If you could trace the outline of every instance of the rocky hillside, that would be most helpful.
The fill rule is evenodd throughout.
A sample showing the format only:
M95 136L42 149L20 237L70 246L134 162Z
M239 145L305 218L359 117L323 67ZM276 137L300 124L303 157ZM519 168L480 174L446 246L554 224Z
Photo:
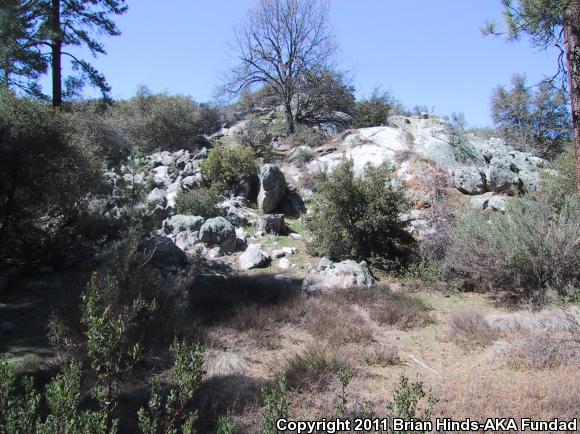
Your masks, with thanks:
M419 238L436 230L437 220L430 211L441 195L453 197L455 201L468 202L472 207L502 211L513 193L533 191L538 187L541 171L549 168L548 162L533 155L515 150L502 140L495 138L485 138L455 129L443 120L424 115L420 117L393 117L390 126L343 130L328 137L323 145L316 147L274 141L274 147L279 157L275 164L265 164L260 167L258 179L249 181L238 189L240 194L218 204L219 216L212 218L177 214L175 200L179 192L199 188L205 184L199 165L208 155L208 148L195 152L185 150L158 152L137 158L106 175L114 187L114 197L123 197L136 185L145 190L145 201L139 205L149 217L155 236L170 239L176 247L175 256L200 254L227 267L243 270L273 266L279 271L309 278L303 283L309 291L318 291L327 286L372 285L373 279L365 263L346 261L336 266L325 258L320 263L307 256L299 218L307 209L313 195L312 179L321 171L331 171L345 157L353 160L355 171L360 174L367 164L391 163L399 182L406 185L414 207L406 217L411 220L411 232ZM234 146L249 124L248 120L242 120L210 138L215 143L220 140L220 146ZM119 213L121 208L114 203L109 212ZM264 113L264 119L275 119L273 113ZM341 121L333 130L340 130ZM168 267L177 265L170 261Z

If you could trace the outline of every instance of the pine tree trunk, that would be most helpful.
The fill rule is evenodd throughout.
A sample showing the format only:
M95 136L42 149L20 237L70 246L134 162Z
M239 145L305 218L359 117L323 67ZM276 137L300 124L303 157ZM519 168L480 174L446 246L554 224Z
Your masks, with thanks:
M580 1L575 0L569 7L566 19L566 52L568 67L571 104L574 136L574 145L576 161L576 182L577 192L580 200Z
M62 104L62 69L61 71L62 42L60 16L60 0L52 0L52 4L51 29L52 33L51 56L52 82L52 101L54 107L60 107Z

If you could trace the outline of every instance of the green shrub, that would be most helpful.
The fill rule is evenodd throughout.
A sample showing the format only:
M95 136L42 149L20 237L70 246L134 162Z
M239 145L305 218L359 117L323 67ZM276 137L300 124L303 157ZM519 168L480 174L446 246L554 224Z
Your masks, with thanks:
M154 379L153 386L147 409L141 408L138 413L139 427L144 434L173 433L195 434L194 425L198 418L197 411L191 408L193 399L206 372L203 366L205 350L197 345L190 345L176 340L169 350L174 360L174 366L172 376L172 382L174 386L168 393L163 394L159 391L161 384Z
M319 147L324 143L325 137L321 132L302 124L298 124L293 135L294 146L307 146L313 148Z
M98 193L103 190L103 182L100 174L101 162L89 148L83 147L72 141L70 123L64 114L45 103L18 98L10 94L0 93L0 262L14 262L53 259L57 255L74 248L78 240L73 238L71 234L90 199L88 193Z
M232 191L251 176L257 174L258 168L258 164L255 153L252 148L245 146L236 146L231 148L223 146L219 146L210 150L207 158L200 164L200 169L203 176L213 187L226 192Z
M138 91L136 96L130 100L117 102L106 114L115 125L128 147L137 146L148 152L156 149L161 150L197 149L206 141L199 137L204 134L210 134L218 130L221 125L219 112L209 106L195 102L190 97L181 95L153 94L146 88L142 87Z
M486 290L510 291L522 298L540 302L544 301L549 288L562 296L569 286L578 286L580 282L580 212L577 199L569 196L558 211L544 199L535 200L525 197L511 199L505 214L495 213L489 215L476 211L468 211L453 224L450 235L450 244L445 261L448 267L471 279L479 287Z
M34 390L32 378L26 376L18 379L12 366L4 359L0 357L0 432L4 434L49 434L58 433L79 434L89 433L100 434L112 434L117 431L113 428L108 430L106 426L106 416L102 411L86 410L80 410L81 386L81 369L79 364L72 364L66 367L63 373L56 376L47 384L44 396L46 403L46 412L40 412L41 395Z
M400 378L398 387L393 393L393 401L387 405L388 416L392 421L392 418L399 418L406 421L417 420L427 421L432 419L433 413L433 408L438 401L431 394L427 395L424 390L423 383L419 381L410 383L408 378L403 375ZM427 433L427 431L391 431L395 434Z
M403 189L395 186L390 177L392 170L388 165L384 164L378 167L367 166L362 177L355 177L353 160L343 160L332 173L321 177L316 185L317 193L313 201L312 212L306 220L307 227L312 234L312 240L309 244L310 249L315 253L337 259L347 258L370 259L400 254L403 248L412 244L413 240L409 233L405 231L406 224L399 215L409 207Z
M93 392L105 416L107 430L116 427L117 421L112 417L119 400L120 386L125 375L139 359L141 351L139 344L131 342L129 330L130 324L130 312L116 313L114 307L108 302L107 292L118 292L118 282L111 276L100 276L95 273L92 277L82 298L82 322L86 328L87 352L97 380ZM138 300L134 300L133 311L138 308Z
M209 188L201 188L188 191L181 191L176 195L175 202L177 213L182 214L200 216L207 218L212 218L219 215L219 210L215 207L224 197L219 193L215 187Z
M286 386L286 377L284 373L280 373L276 387L269 390L265 387L262 388L262 392L266 406L262 414L261 431L262 434L277 434L278 432L276 425L277 420L284 418L288 419L288 402Z
M574 197L577 195L576 184L576 163L573 148L569 146L566 151L555 159L554 164L557 173L546 172L542 174L542 192L544 197L551 203L558 208L562 207L568 197Z
M272 145L273 135L269 129L268 123L253 116L248 122L246 128L242 130L238 137L238 140L241 145L251 147L255 152L257 156L264 159L264 161L270 161L273 155L273 149Z
M375 89L370 98L359 101L355 105L353 121L355 128L361 128L386 125L393 106L397 104L391 94L386 92L380 93L378 89Z

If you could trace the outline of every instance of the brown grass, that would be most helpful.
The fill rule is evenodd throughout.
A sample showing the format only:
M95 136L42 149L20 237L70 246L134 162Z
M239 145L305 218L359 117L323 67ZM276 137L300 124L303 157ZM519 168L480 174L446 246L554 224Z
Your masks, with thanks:
M345 366L345 362L334 352L326 348L312 345L302 353L297 355L289 361L286 371L288 386L292 389L300 391L315 390L323 390L331 383L339 369Z
M327 302L337 304L356 304L367 310L371 319L381 325L393 326L399 329L404 330L420 327L433 323L434 320L430 313L431 308L427 305L418 297L400 292L393 292L386 286L381 286L374 288L352 288L338 291L332 294L325 294L321 296L321 302Z
M568 334L553 334L543 333L541 334L531 334L517 339L510 347L507 353L507 361L509 365L519 369L551 369L563 366L575 366L580 367L580 341L579 336L575 336Z
M379 366L384 367L398 365L402 363L398 350L395 346L387 345L383 345L375 344L368 349L364 351L363 356L364 361L366 365L371 366Z
M492 327L482 313L475 311L463 311L452 315L449 321L448 336L454 343L466 350L472 350L479 347L484 347L489 345L499 338L499 332Z
M323 340L333 346L339 346L351 343L369 343L373 341L373 330L362 316L354 310L352 306L344 303L338 303L333 300L324 299L326 300L312 300L308 310L306 326L307 331L319 340Z
M482 378L480 372L474 372L470 378L457 378L446 382L434 388L434 395L440 400L435 409L437 414L455 419L469 417L476 420L484 420L490 417L513 417L517 419L523 417L532 417L538 420L548 420L556 417L562 420L567 420L579 416L580 390L580 380L577 369L564 368L552 371L534 372L511 372L508 378L503 377L489 376Z

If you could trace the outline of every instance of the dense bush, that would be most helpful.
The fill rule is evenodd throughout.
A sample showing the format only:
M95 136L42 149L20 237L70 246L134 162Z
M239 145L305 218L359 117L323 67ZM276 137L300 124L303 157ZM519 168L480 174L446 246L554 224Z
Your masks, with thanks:
M248 122L245 128L240 133L238 137L239 143L244 146L248 146L253 148L258 157L264 158L264 161L269 161L272 157L273 152L272 143L274 136L270 130L268 123L259 119L259 117L252 117Z
M563 205L567 197L573 197L577 195L576 184L576 162L573 149L569 147L566 152L556 158L554 162L554 167L557 173L547 172L542 174L542 193L545 198L559 208Z
M313 202L312 213L307 220L307 226L313 237L310 247L316 253L337 259L346 258L368 259L401 253L401 248L412 243L412 237L405 230L406 224L399 215L409 207L403 189L396 187L390 178L392 169L385 164L378 167L368 165L362 177L355 177L353 160L345 160L336 167L332 173L321 177L316 186L317 194Z
M298 124L293 135L294 146L302 146L317 147L323 144L325 139L324 135L321 132L302 124Z
M561 90L555 88L549 84L542 84L534 91L527 87L525 77L521 75L515 75L512 79L512 90L499 85L492 95L491 104L492 119L502 135L508 143L518 149L532 152L543 158L552 159L559 154L567 143L571 142L572 136L571 118L566 94Z
M396 103L393 97L387 92L381 92L377 89L375 89L370 97L357 102L354 109L354 116L353 123L356 128L361 128L386 125L390 114L393 107Z
M572 195L564 200L560 209L555 209L546 199L516 198L510 201L505 214L501 213L486 214L478 211L468 211L453 224L450 235L450 244L446 258L447 265L452 269L469 278L482 289L509 291L523 298L543 302L550 289L561 295L565 295L573 287L580 285L580 212L577 200Z
M43 103L17 98L8 94L1 94L0 102L0 261L18 261L45 258L52 252L58 251L57 244L63 247L73 241L69 235L85 209L89 198L87 192L97 193L103 188L99 172L101 165L92 150L74 141L71 134L71 127L65 115Z
M297 101L297 119L311 122L314 121L324 120L327 115L335 111L339 111L352 115L355 107L354 90L353 86L349 83L345 75L336 71L330 70L322 70L324 71L311 72L307 74L304 80L300 95Z
M231 192L247 181L250 176L257 174L258 166L256 155L251 147L245 146L238 146L232 147L220 146L210 150L207 159L201 163L200 168L202 174L204 178L216 191Z
M214 188L201 188L188 191L179 191L176 197L175 204L177 213L182 214L198 216L202 216L206 218L211 218L219 215L219 210L215 207L224 197Z

